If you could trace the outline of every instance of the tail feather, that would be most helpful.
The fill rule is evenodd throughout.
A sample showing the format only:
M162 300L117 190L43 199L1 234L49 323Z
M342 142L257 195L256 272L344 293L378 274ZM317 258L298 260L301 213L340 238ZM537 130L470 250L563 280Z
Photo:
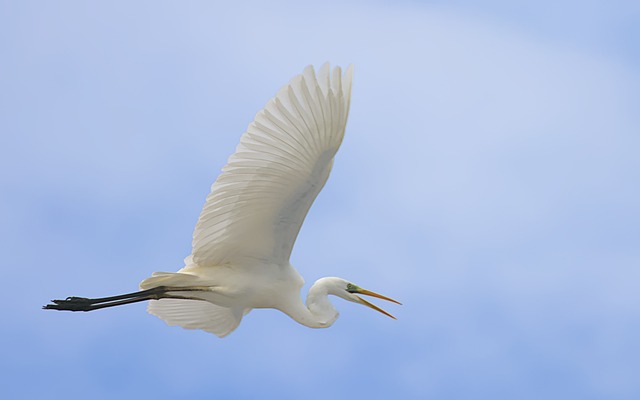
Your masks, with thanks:
M161 272L154 272L151 277L144 280L140 283L140 289L145 290L160 286L179 287L183 287L194 286L200 282L200 278L197 276L185 273Z

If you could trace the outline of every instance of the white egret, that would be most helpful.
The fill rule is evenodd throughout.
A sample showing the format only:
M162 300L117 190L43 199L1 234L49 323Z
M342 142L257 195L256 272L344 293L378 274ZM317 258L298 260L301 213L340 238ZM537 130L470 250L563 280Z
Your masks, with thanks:
M349 109L352 77L352 67L343 75L339 66L332 69L325 63L316 75L311 65L280 90L257 115L241 138L240 143L212 187L193 233L192 252L185 260L185 266L176 273L156 272L141 282L139 292L102 298L69 297L64 300L53 300L44 309L87 311L149 300L148 312L173 325L202 330L224 337L236 329L244 315L254 308L276 308L300 323L311 328L325 328L331 326L339 315L329 300L328 294L367 306L393 318L390 314L358 296L367 295L398 303L392 299L364 289L344 279L333 277L321 278L310 287L305 305L299 296L304 280L289 262L290 253L307 212L329 176L335 155L343 139Z

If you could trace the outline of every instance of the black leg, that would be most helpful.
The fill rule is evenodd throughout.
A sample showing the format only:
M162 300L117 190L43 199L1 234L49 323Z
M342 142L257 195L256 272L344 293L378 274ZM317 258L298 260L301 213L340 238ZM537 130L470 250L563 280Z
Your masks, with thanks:
M211 289L207 287L173 287L159 286L159 287L131 293L101 298L68 297L64 300L52 300L52 304L45 305L42 309L48 309L70 311L90 311L110 307L124 305L149 300L157 300L163 298L172 298L200 300L197 298L193 298L175 295L168 293L178 291L182 292L189 291L207 291Z

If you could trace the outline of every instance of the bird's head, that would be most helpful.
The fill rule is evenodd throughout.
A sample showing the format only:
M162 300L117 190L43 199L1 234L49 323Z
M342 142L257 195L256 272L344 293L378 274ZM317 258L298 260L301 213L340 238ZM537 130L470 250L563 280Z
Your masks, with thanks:
M346 300L367 306L392 318L396 319L394 316L382 309L357 295L366 295L382 299L401 305L402 303L388 297L382 295L362 288L354 284L343 279L338 278L335 282L336 284L331 292L333 294Z

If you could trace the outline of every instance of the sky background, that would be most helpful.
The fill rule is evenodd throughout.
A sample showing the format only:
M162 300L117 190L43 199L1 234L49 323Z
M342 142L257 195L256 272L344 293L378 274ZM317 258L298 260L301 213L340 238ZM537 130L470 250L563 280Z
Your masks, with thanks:
M223 398L334 399L640 399L640 3L636 1L319 1L315 2L117 1L22 1L0 1L0 238L3 315L0 366L3 399ZM255 310L225 340L201 331L168 327L139 304L92 313L45 312L39 308L53 298L75 295L97 297L133 291L153 271L176 271L190 251L191 233L209 188L256 112L290 79L308 65L326 62L355 68L351 112L346 135L331 177L307 218L291 258L309 285L322 276L339 276L404 302L404 306L383 305L398 321L335 298L341 316L331 329L309 330L274 310Z

